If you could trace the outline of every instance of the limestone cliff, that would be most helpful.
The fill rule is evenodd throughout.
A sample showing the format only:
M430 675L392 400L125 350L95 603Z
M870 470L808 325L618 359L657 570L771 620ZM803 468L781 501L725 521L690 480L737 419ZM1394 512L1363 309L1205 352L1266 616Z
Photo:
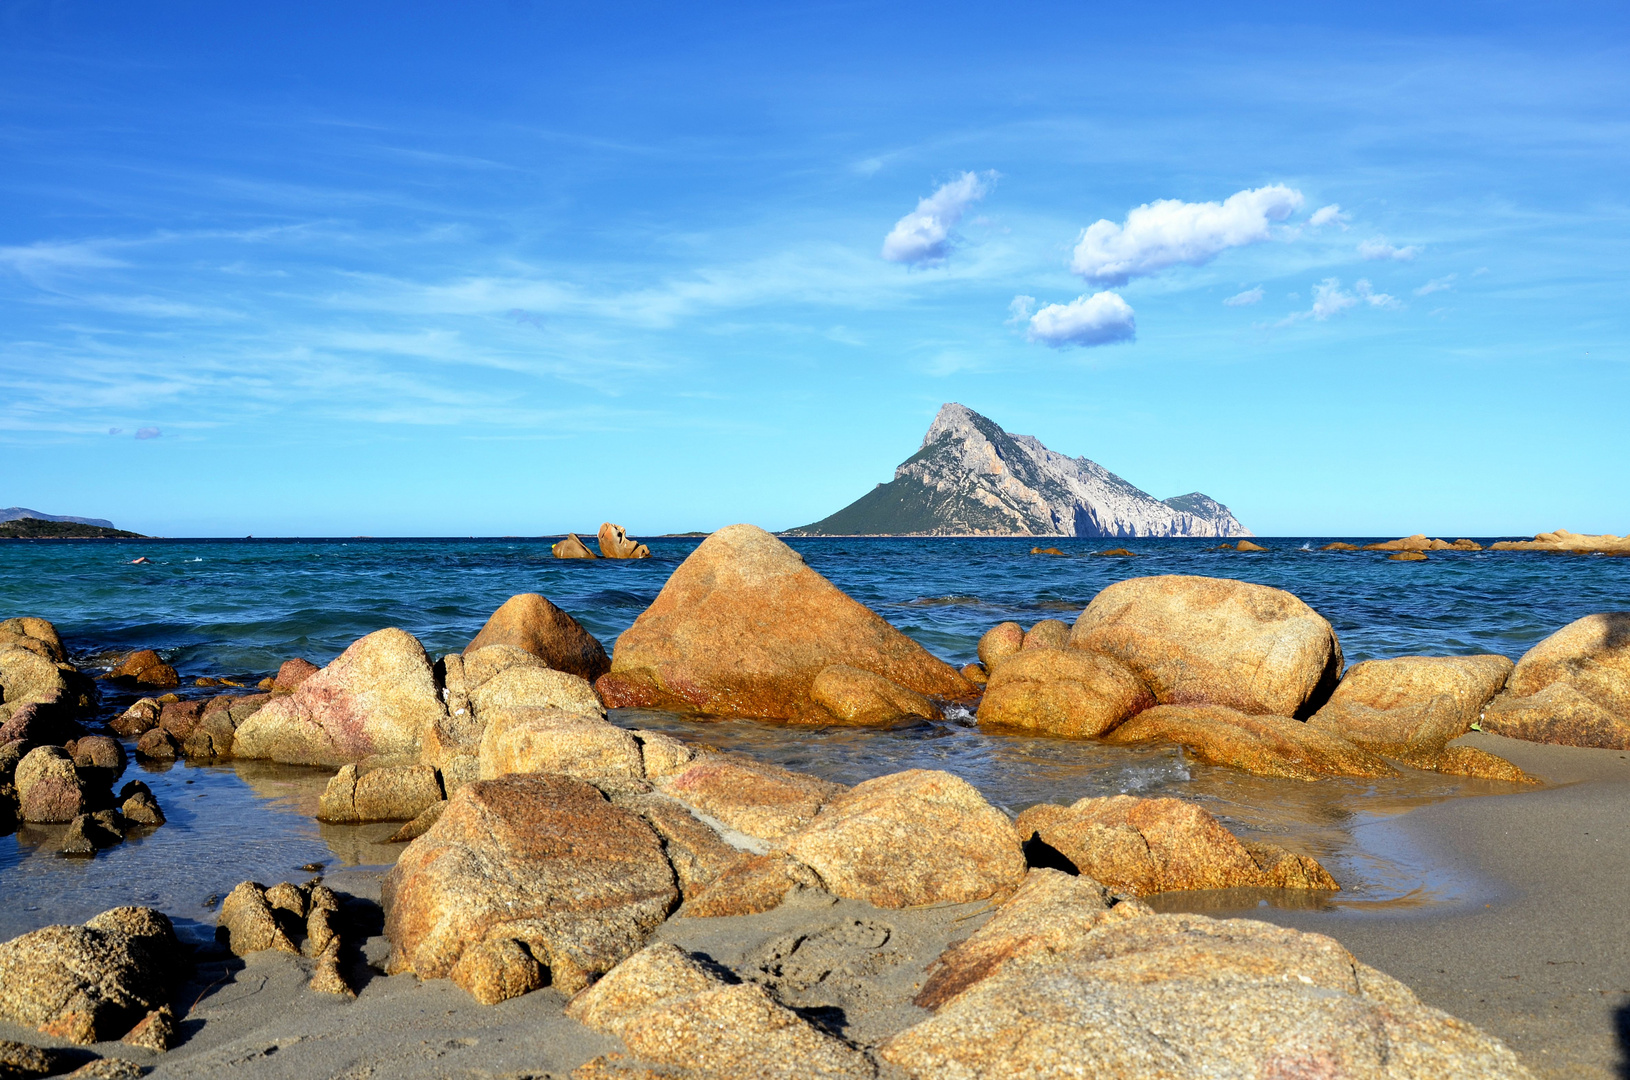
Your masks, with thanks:
M1050 450L1034 437L1008 434L995 423L958 403L944 404L929 429L920 450L896 468L895 477L828 518L789 532L802 535L955 534L1107 537L1247 537L1253 535L1222 504L1198 492L1159 501L1087 458L1070 458Z

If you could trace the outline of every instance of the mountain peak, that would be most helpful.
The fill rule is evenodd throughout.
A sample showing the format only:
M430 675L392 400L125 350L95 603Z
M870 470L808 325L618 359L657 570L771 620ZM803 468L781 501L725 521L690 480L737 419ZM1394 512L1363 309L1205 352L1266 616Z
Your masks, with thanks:
M1129 537L1142 536L1251 536L1225 506L1198 491L1161 502L1086 457L1070 458L1051 450L1032 436L1010 434L981 414L955 402L943 404L929 427L920 449L897 467L893 481L879 486L835 515L791 532L812 535L1028 535Z

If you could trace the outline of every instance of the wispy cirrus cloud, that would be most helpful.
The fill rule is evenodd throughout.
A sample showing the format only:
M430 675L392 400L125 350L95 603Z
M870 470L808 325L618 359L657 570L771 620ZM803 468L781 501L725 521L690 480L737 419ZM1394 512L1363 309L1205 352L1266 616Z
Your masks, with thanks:
M1348 227L1347 222L1350 218L1341 209L1340 204L1330 204L1313 211L1308 220L1308 225L1314 228L1320 228L1328 224L1337 224L1344 230Z
M1413 291L1415 296L1422 297L1435 293L1452 289L1457 276L1454 272L1442 277L1430 280Z
M1389 243L1385 237L1376 237L1359 243L1357 251L1360 257L1368 261L1413 261L1424 249L1418 245L1396 246Z
M984 198L994 186L997 176L993 170L982 174L964 172L958 178L943 185L931 195L921 199L914 210L900 219L884 239L880 255L886 260L916 266L942 265L948 258L954 245L954 230L969 207Z
M1266 293L1262 286L1258 286L1241 292L1222 300L1225 306L1236 307L1254 305L1262 301Z
M1397 308L1402 305L1394 296L1376 291L1367 279L1357 279L1351 292L1344 290L1339 279L1330 276L1313 286L1313 302L1308 310L1293 313L1275 323L1274 327L1285 327L1304 320L1326 321L1362 304L1375 308Z
M1280 184L1238 192L1221 202L1186 202L1179 200L1160 200L1134 208L1121 225L1103 218L1082 231L1072 256L1071 269L1091 283L1102 285L1123 285L1133 277L1149 275L1176 265L1203 266L1228 249L1269 240L1272 224L1286 219L1304 203L1301 192Z

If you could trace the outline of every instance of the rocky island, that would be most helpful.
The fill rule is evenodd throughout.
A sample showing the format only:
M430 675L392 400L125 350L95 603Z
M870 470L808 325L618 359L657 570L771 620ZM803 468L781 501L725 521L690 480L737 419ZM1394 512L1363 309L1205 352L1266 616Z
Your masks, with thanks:
M987 535L1107 537L1252 537L1225 505L1199 492L1158 500L1086 457L1070 458L1049 449L1034 437L1009 434L989 419L958 403L944 404L928 430L920 449L896 468L895 477L829 517L787 532L791 535Z

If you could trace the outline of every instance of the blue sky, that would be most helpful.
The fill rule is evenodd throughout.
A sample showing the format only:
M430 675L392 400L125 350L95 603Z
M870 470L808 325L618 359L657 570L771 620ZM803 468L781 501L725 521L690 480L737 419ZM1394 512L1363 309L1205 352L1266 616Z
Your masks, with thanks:
M1323 15L1307 6L1031 4L545 5L513 0L482 5L0 3L0 504L103 517L163 535L535 534L621 522L637 535L751 521L776 529L823 517L892 475L944 401L959 401L1062 452L1089 456L1159 497L1205 490L1262 535L1630 531L1630 21L1621 5L1371 5Z

